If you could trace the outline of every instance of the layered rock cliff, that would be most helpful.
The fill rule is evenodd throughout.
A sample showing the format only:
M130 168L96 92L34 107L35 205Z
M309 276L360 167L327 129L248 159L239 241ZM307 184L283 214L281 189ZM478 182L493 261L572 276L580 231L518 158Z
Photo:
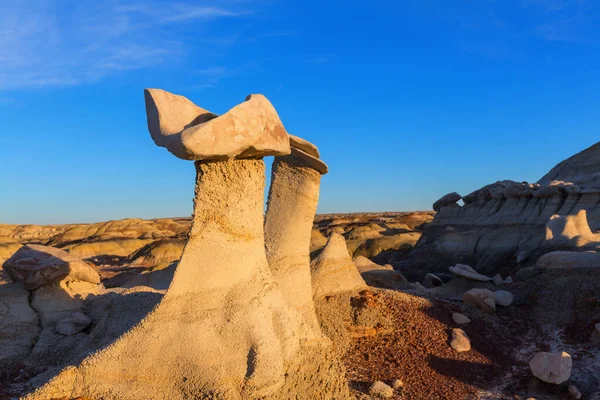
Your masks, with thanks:
M592 233L600 228L600 142L560 163L536 183L501 181L483 187L462 198L463 204L436 201L439 210L433 221L426 229L407 262L400 265L411 272L420 274L431 271L447 271L448 267L457 263L463 263L471 265L480 272L488 274L510 273L524 263L533 262L542 254L553 249L575 247L584 242L586 247L594 247L594 243L587 240L558 241L552 238L562 234L556 230L558 216L578 216L578 222L586 218ZM589 232L584 228L585 236L589 238ZM567 237L573 233L566 232Z

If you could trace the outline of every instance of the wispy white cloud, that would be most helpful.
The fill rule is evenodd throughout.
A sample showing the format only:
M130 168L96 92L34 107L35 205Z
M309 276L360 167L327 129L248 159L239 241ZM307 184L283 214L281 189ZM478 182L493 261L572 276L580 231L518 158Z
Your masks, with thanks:
M596 36L589 34L591 30L595 31L598 23L600 22L600 9L596 1L582 0L522 0L524 6L531 12L536 21L535 30L538 36L548 41L552 41L575 42L585 44L596 44L591 38Z
M138 3L115 0L98 1L84 0L76 1L28 0L7 3L0 14L0 90L54 86L64 86L92 82L118 71L137 69L163 63L169 60L182 58L186 53L185 27L194 22L194 32L201 32L204 25L216 19L235 18L252 15L251 11L241 8L235 3L213 0L213 4L204 3L200 6L196 4L172 2L148 2Z

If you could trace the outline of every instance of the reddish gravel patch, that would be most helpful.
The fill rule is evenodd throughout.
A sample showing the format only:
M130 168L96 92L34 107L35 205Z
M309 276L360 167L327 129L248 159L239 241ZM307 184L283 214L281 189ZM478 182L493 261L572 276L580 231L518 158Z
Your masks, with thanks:
M456 310L456 306L450 303L429 300L399 292L379 291L378 299L383 312L391 318L394 328L391 332L355 339L344 360L346 366L351 387L356 395L367 392L370 383L379 380L388 382L400 378L404 383L404 389L394 398L401 399L463 399L476 398L475 394L481 389L490 387L494 379L499 377L508 361L502 353L499 344L491 342L486 329L473 322L461 328L470 336L473 349L469 352L459 353L450 347L449 340L452 326L451 312Z

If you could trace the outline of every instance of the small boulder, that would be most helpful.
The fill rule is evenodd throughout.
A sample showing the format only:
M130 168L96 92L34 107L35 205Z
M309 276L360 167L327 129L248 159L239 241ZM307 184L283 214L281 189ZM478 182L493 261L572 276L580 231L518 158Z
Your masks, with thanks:
M59 249L47 246L31 244L22 247L10 258L3 264L3 268L9 275L12 280L16 282L22 282L26 290L34 290L44 286L56 283L66 278L73 280L82 281L96 284L100 284L100 278L96 270L79 258Z
M371 386L368 393L372 396L384 399L392 398L394 395L394 389L383 382L379 381L375 381Z
M440 278L434 274L429 273L425 276L423 284L426 288L430 288L437 287L445 285L444 284L441 278Z
M452 336L451 347L458 352L465 352L470 350L471 346L470 341L466 333L462 329L456 328L452 330Z
M448 268L451 272L460 277L466 278L472 280L484 282L492 281L492 278L481 274L475 271L474 269L467 265L461 264L456 264L455 266Z
M494 313L496 308L495 301L495 293L487 289L472 289L463 294L462 301L466 304L468 304L480 309L485 312L490 313Z
M453 313L452 316L454 323L461 325L467 324L471 322L471 319L460 313Z
M497 274L492 278L492 282L497 286L500 286L504 284L505 282L503 278L498 274Z
M404 385L403 381L399 379L396 379L391 382L391 387L395 389L396 390L402 390L404 386Z
M497 304L506 307L511 305L514 299L514 298L513 294L507 291L499 290L501 291L498 291L494 292L496 305Z
M568 353L564 352L551 353L541 352L536 354L532 360L529 363L530 368L534 376L543 381L548 383L561 384L570 378L572 367L572 358Z
M582 398L581 392L573 385L569 385L568 390L570 397L574 399L578 400Z
M73 335L82 331L90 325L92 321L88 316L82 313L78 312L73 312L70 316L63 319L57 324L55 329L57 333L65 336L69 336Z

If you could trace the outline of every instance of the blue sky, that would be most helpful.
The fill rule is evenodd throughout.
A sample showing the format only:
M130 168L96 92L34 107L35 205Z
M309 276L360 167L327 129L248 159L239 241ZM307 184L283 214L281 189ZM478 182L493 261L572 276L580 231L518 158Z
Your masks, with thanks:
M184 95L202 107L220 114L242 101L248 93L264 93L274 104L288 131L316 143L331 171L323 180L319 212L337 212L428 209L436 199L452 190L464 194L499 179L536 181L556 163L598 141L600 86L600 4L591 0L500 0L314 1L237 0L180 2L0 0L3 11L0 15L0 223L69 223L135 217L147 218L190 215L193 195L194 166L155 146L147 133L142 88L155 87Z

